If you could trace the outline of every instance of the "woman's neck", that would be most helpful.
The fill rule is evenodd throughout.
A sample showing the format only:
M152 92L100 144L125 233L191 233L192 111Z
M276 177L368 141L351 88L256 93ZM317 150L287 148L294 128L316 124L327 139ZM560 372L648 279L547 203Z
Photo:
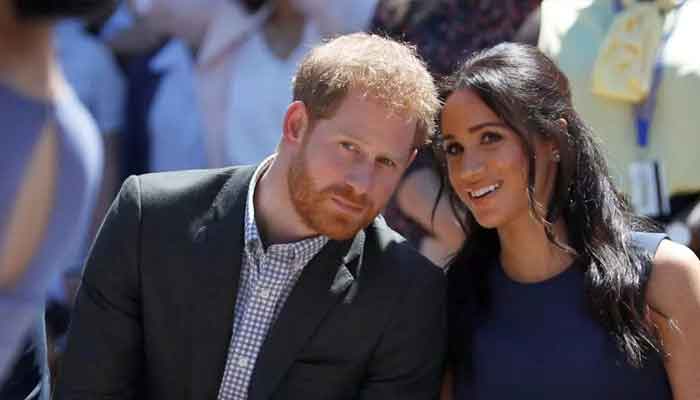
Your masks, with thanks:
M514 221L507 226L498 229L500 248L500 261L505 273L514 280L526 283L543 281L557 275L567 269L573 260L573 256L557 246L548 239L543 225L533 219L530 215L526 215L521 221ZM554 233L559 242L569 245L565 223L561 221L554 225Z

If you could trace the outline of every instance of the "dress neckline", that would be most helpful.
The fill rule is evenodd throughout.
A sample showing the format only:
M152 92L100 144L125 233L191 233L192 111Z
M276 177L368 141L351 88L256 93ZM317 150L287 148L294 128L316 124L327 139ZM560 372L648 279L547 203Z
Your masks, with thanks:
M493 263L492 267L497 277L508 284L510 286L531 289L543 288L556 285L559 282L568 280L577 275L577 272L580 272L579 268L580 262L578 258L574 259L568 266L558 273L548 278L542 280L531 282L522 282L514 279L509 276L504 269L500 261L496 258Z

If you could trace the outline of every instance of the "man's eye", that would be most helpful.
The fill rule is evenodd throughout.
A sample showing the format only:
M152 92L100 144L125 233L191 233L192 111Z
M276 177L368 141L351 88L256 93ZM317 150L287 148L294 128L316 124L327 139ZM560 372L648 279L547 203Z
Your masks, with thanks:
M392 160L388 158L379 158L377 161L382 165L386 167L394 168L396 165L396 163Z

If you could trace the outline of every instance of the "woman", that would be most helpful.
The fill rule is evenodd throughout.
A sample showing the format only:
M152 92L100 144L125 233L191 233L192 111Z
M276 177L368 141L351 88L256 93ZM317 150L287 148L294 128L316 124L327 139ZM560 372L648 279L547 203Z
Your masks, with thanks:
M637 233L644 225L629 212L610 178L599 144L573 109L567 79L550 60L532 46L506 43L471 56L449 82L446 103L441 115L441 134L437 151L449 181L449 196L469 238L449 267L450 378L445 392L457 399L562 399L700 399L700 262L690 250L658 235Z

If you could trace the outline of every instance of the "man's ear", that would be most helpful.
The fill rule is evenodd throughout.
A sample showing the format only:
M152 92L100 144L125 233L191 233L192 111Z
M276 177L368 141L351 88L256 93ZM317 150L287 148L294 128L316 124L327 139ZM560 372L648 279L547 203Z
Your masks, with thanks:
M310 120L308 110L303 102L299 101L294 101L289 105L284 117L283 124L283 130L282 141L293 144L301 144L310 127Z

